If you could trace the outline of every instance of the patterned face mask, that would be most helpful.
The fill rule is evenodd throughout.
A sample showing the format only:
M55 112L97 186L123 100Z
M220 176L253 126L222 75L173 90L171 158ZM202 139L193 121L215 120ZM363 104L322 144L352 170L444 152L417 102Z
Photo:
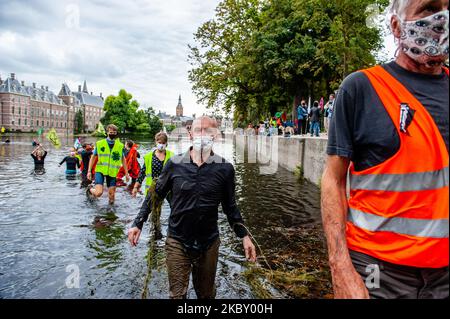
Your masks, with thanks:
M430 16L420 19L412 21L405 21L401 22L401 27L400 48L410 57L419 63L428 65L428 63L438 60L444 61L449 55L449 10L444 10Z

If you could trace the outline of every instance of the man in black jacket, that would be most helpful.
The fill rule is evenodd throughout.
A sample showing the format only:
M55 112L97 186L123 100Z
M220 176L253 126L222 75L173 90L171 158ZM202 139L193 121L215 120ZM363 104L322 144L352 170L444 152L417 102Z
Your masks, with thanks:
M238 237L242 238L246 258L252 262L256 262L256 251L245 227L235 199L235 172L232 164L213 152L212 147L214 139L217 133L217 122L209 117L202 117L194 120L190 134L193 145L188 152L171 158L164 168L156 184L155 192L159 201L164 199L170 191L172 195L170 199L171 213L169 219L169 227L166 243L167 263L171 298L186 298L190 275L192 270L194 288L199 299L210 299L215 297L215 279L220 241L217 221L218 217L218 207L220 203L230 225ZM130 242L133 246L137 245L143 224L148 219L149 209L141 210L128 234Z

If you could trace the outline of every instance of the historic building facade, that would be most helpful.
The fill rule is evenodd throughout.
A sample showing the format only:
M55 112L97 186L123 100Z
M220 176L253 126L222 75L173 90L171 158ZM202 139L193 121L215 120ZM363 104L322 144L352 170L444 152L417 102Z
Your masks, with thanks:
M103 116L103 100L102 96L96 96L87 92L87 87L85 81L83 91L79 85L79 92L71 92L67 84L63 84L60 93L57 95L44 86L38 87L35 82L30 85L26 85L24 81L19 82L14 73L11 73L9 77L4 81L0 76L0 126L10 131L27 132L33 132L43 128L44 130L55 128L58 133L72 134L76 127L76 112L83 111L84 131L93 131L96 125Z

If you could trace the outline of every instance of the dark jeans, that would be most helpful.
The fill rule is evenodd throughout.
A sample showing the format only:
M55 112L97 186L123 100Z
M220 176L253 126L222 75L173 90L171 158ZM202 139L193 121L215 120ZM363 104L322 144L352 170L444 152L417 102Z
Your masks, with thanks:
M302 130L303 126L302 123L303 125L303 120L298 119L300 120L298 120L297 129L297 134L300 135L302 134Z
M82 177L81 187L88 187L92 182L92 181L87 179L87 171L82 171L81 175Z
M166 243L166 261L168 272L170 296L171 299L186 299L190 275L192 271L193 285L198 299L214 299L216 294L215 284L215 280L220 242L219 237L205 252L189 251L184 247L182 243L168 236Z
M356 270L365 282L372 299L444 299L449 298L449 268L447 267L434 269L430 268L420 268L398 265L387 262L362 253L350 250L350 255ZM379 271L378 282L374 279L377 274L377 268Z
M311 136L316 135L314 136L319 136L320 127L320 123L318 122L311 122L310 132Z
M304 119L300 122L302 122L302 129L301 131L303 135L306 134L307 130L307 121L308 120Z

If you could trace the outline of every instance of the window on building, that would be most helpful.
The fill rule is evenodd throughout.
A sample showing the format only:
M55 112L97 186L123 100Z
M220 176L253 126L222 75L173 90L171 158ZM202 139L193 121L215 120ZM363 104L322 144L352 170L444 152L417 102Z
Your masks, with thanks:
M44 121L42 119L41 124L41 126L44 127Z
M21 115L21 107L19 107L18 110L18 114Z
M16 113L15 112L15 108L16 107L12 106L12 114Z
M65 129L67 127L67 123L65 121L64 126Z
M46 124L48 124L45 126L49 127L49 121L48 120Z
M24 121L25 127L27 124L27 119L25 119L25 123Z
M21 124L21 119L19 117L18 122L19 127Z
M15 124L14 120L12 120L11 123L13 126Z

